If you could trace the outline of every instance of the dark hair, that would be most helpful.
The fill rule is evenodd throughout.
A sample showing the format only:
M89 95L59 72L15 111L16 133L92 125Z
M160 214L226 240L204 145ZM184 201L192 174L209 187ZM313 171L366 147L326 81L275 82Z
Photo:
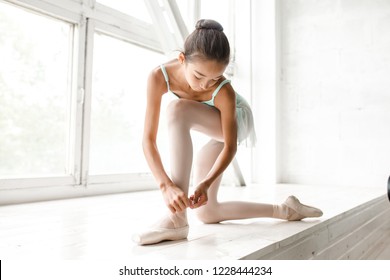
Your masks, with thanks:
M230 49L229 42L225 34L224 34L222 25L216 21L208 19L202 19L197 22L195 29L186 39L184 45L184 50L183 52L187 60L191 61L195 59L206 59L215 60L221 63L228 64L230 59Z

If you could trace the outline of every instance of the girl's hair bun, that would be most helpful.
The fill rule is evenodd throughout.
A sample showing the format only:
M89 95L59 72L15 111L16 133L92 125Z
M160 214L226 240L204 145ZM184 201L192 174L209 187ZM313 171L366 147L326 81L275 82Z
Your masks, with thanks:
M228 65L230 60L230 47L229 42L226 35L223 31L223 26L214 20L206 19L201 19L196 23L196 28L186 39L184 43L184 48L183 53L186 57L186 61L205 60L214 60L225 65Z
M216 30L222 32L223 30L223 28L221 24L214 20L208 19L200 19L196 24L195 28L198 29L211 29Z

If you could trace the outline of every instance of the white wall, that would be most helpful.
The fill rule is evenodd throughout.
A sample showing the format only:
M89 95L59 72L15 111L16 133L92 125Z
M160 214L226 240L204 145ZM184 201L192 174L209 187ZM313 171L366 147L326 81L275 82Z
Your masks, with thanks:
M280 80L280 41L279 12L280 8L278 0L251 0L251 31L252 35L251 48L251 58L252 60L251 69L252 102L258 141L256 147L253 151L254 161L252 176L253 183L272 184L278 182L280 177L280 142L279 127L280 117L279 112L280 102L279 98Z
M281 171L281 181L290 183L346 185L362 186L383 185L385 192L385 185L390 172L390 0L281 0L281 89L280 93Z

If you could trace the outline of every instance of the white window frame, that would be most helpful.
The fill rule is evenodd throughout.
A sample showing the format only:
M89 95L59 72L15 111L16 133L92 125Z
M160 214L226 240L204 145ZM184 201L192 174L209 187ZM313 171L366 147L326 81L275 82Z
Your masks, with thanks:
M66 176L51 176L43 177L21 178L0 179L0 191L7 190L27 188L45 187L52 186L63 186L67 185L72 186L78 184L77 174L77 170L70 170L70 175ZM10 0L1 2L7 2L26 9L33 12L37 12L39 14L62 20L66 22L74 25L73 32L73 40L78 40L77 36L78 32L76 26L79 22L79 17L74 13L67 9L64 10L50 3L37 1L16 1ZM75 151L67 156L69 159L69 165L73 166L72 162L77 162L78 157L76 148ZM74 47L71 54L72 66L73 64L72 74L73 76L75 64L77 58L75 54L77 54L75 47ZM72 83L71 105L73 110L73 105L76 99L74 92L74 80L73 78ZM74 134L74 131L70 131L69 139ZM74 120L70 120L72 124ZM1 205L2 200L0 200Z
M108 7L93 0L51 0L0 0L2 1L41 15L56 18L72 24L73 28L72 73L71 114L69 138L73 143L71 153L67 156L71 167L69 176L56 176L0 179L0 193L8 194L14 190L20 191L24 189L39 188L44 191L51 187L61 191L65 198L67 189L74 194L74 189L82 189L82 195L99 193L108 184L113 193L117 189L122 191L126 190L130 191L153 187L151 174L130 174L89 176L88 171L90 124L93 44L93 36L95 31L141 46L160 53L164 52L157 37L153 25ZM0 199L0 204L8 204L7 195L2 195ZM96 185L100 185L98 191L94 191Z

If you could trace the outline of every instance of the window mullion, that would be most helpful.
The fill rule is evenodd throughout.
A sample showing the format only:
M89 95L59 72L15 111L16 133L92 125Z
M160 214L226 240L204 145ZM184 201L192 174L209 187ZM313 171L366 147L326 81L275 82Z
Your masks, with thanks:
M80 110L82 107L82 126L80 130L82 131L82 140L80 135L82 145L80 154L81 154L80 162L81 170L81 185L86 186L88 182L89 167L90 143L91 119L91 109L92 77L93 48L94 40L94 20L90 19L86 19L84 32L85 36L82 42L84 50L84 58L82 62L83 66L83 80L82 78L83 85L82 89L84 90L83 97L83 104L80 105Z
M186 31L182 34L176 31L180 29L177 26L177 19L172 15L176 15L177 18L180 18L183 25L183 31L185 27L175 2L174 3L175 9L172 9L172 2L162 1L163 6L160 6L159 1L151 0L145 0L145 3L149 11L159 38L161 44L165 54L169 55L173 51L181 48L182 46Z
M174 36L175 34L176 41L180 44L182 44L188 35L189 34L187 28L183 19L180 11L177 5L176 0L166 0L166 9L174 29L175 29Z
M82 180L81 176L83 149L83 117L84 112L83 108L84 104L84 100L83 96L85 91L85 57L87 21L85 17L82 16L75 30L73 38L73 65L72 69L73 73L72 78L72 87L71 116L72 116L71 123L70 141L73 148L71 152L71 161L70 159L71 168L74 178L74 185L80 185Z

